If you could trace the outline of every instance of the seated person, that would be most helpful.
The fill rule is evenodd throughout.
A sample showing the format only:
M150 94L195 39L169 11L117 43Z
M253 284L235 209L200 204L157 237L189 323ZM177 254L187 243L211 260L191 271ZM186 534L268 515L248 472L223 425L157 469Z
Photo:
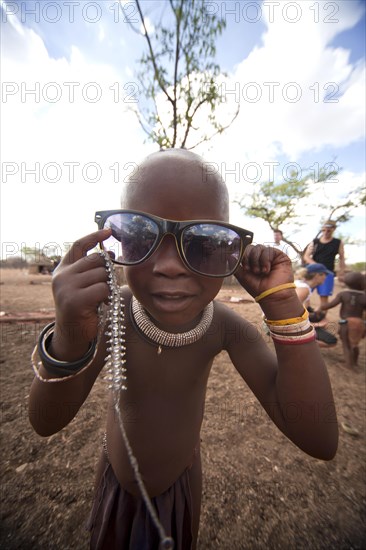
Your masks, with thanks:
M296 272L295 277L295 281L297 295L309 312L309 318L315 328L317 341L320 347L331 347L335 346L337 342L337 338L324 328L327 324L325 320L325 313L321 311L315 311L310 305L310 297L313 290L323 283L328 273L327 268L322 264L316 263L312 263Z

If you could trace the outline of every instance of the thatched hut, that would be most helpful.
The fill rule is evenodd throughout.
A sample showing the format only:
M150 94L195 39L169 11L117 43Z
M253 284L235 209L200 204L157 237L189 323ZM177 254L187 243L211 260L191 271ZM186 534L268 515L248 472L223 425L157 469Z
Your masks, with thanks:
M52 273L56 266L56 264L53 260L42 254L29 264L29 269L28 267L29 274L35 275L36 274L48 274Z

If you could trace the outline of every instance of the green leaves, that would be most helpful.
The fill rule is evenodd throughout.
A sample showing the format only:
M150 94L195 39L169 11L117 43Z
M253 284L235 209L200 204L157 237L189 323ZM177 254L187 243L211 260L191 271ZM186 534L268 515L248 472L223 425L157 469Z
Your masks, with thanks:
M320 169L315 180L309 171L302 178L298 178L295 172L279 183L272 181L254 183L253 191L234 201L239 204L245 214L252 217L257 217L266 221L272 230L280 228L286 236L286 227L289 222L300 227L306 223L306 215L312 214L316 211L323 210L324 214L319 222L329 219L334 220L338 225L349 220L352 216L352 211L357 207L365 203L365 190L360 188L349 191L344 198L335 199L333 204L320 202L325 195L324 190L326 185L330 185L338 180L334 178L340 173L334 167L334 163L328 163L329 169ZM297 253L301 253L296 244L284 236L283 240L291 246Z
M209 11L205 0L170 0L165 5L158 22L150 37L146 24L140 0L135 0L144 31L142 35L146 41L147 49L139 61L141 69L137 74L141 90L140 101L135 111L141 125L149 140L155 142L161 147L183 147L192 149L198 144L209 140L215 135L224 131L236 117L239 111L239 105L230 120L225 125L218 120L218 107L223 103L219 89L214 80L222 72L214 59L216 52L216 40L227 26L225 21ZM205 124L198 122L203 117ZM171 10L167 14L167 4Z

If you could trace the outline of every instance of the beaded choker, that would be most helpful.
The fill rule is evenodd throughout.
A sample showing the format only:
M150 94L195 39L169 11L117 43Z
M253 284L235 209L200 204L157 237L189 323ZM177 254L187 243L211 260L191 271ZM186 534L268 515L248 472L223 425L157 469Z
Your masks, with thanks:
M204 310L200 322L192 329L183 333L168 333L158 328L147 315L143 307L134 296L132 299L131 306L132 317L141 333L154 343L158 344L158 354L162 353L162 347L179 347L191 344L199 340L207 331L212 321L214 308L212 302L209 303Z

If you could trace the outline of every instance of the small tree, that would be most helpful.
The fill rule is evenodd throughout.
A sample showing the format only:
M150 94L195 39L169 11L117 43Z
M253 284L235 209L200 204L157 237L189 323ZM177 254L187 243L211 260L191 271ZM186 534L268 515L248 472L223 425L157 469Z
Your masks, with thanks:
M160 148L178 147L192 149L201 143L208 141L216 134L220 134L233 122L239 111L239 105L227 124L218 121L217 110L222 99L216 80L221 73L219 65L214 61L216 50L215 41L222 33L226 25L225 20L210 12L204 0L169 0L163 4L169 6L168 25L161 20L154 30L150 32L139 0L134 0L141 20L142 33L130 23L132 28L144 36L147 46L147 51L140 60L141 69L137 75L142 96L139 108L135 111L141 126L150 140L158 144ZM190 139L191 134L195 134L194 139ZM198 123L201 116L202 124Z
M252 194L246 194L236 201L247 216L260 218L267 222L272 231L279 228L283 231L283 241L293 248L298 255L301 257L302 251L297 244L286 236L285 226L292 222L299 226L304 225L303 216L301 210L301 206L306 207L306 199L313 193L315 184L324 183L330 180L339 173L335 170L321 170L317 182L311 179L310 173L305 174L304 178L298 179L296 172L292 173L290 179L277 185L274 181L262 182L256 185Z
M349 191L346 196L335 205L324 204L320 204L319 207L327 210L330 214L325 218L329 220L334 220L338 225L342 223L346 222L350 220L352 216L352 211L358 206L365 206L366 202L366 196L365 189L361 187Z
M339 171L334 169L329 170L321 169L316 182L311 176L310 172L300 179L297 178L297 173L292 173L290 179L277 185L274 181L258 183L252 194L246 194L235 202L239 204L246 215L260 218L267 222L272 231L280 227L284 234L283 241L293 248L300 257L303 252L296 243L286 237L286 226L291 222L300 227L305 224L304 217L304 211L310 207L307 201L308 197L319 196L319 189L326 183L331 183L334 177L338 175ZM357 207L366 203L365 190L361 187L350 191L336 204L324 204L320 203L312 205L314 210L322 209L328 213L322 216L322 221L332 219L338 224L348 221L352 216L352 211Z

